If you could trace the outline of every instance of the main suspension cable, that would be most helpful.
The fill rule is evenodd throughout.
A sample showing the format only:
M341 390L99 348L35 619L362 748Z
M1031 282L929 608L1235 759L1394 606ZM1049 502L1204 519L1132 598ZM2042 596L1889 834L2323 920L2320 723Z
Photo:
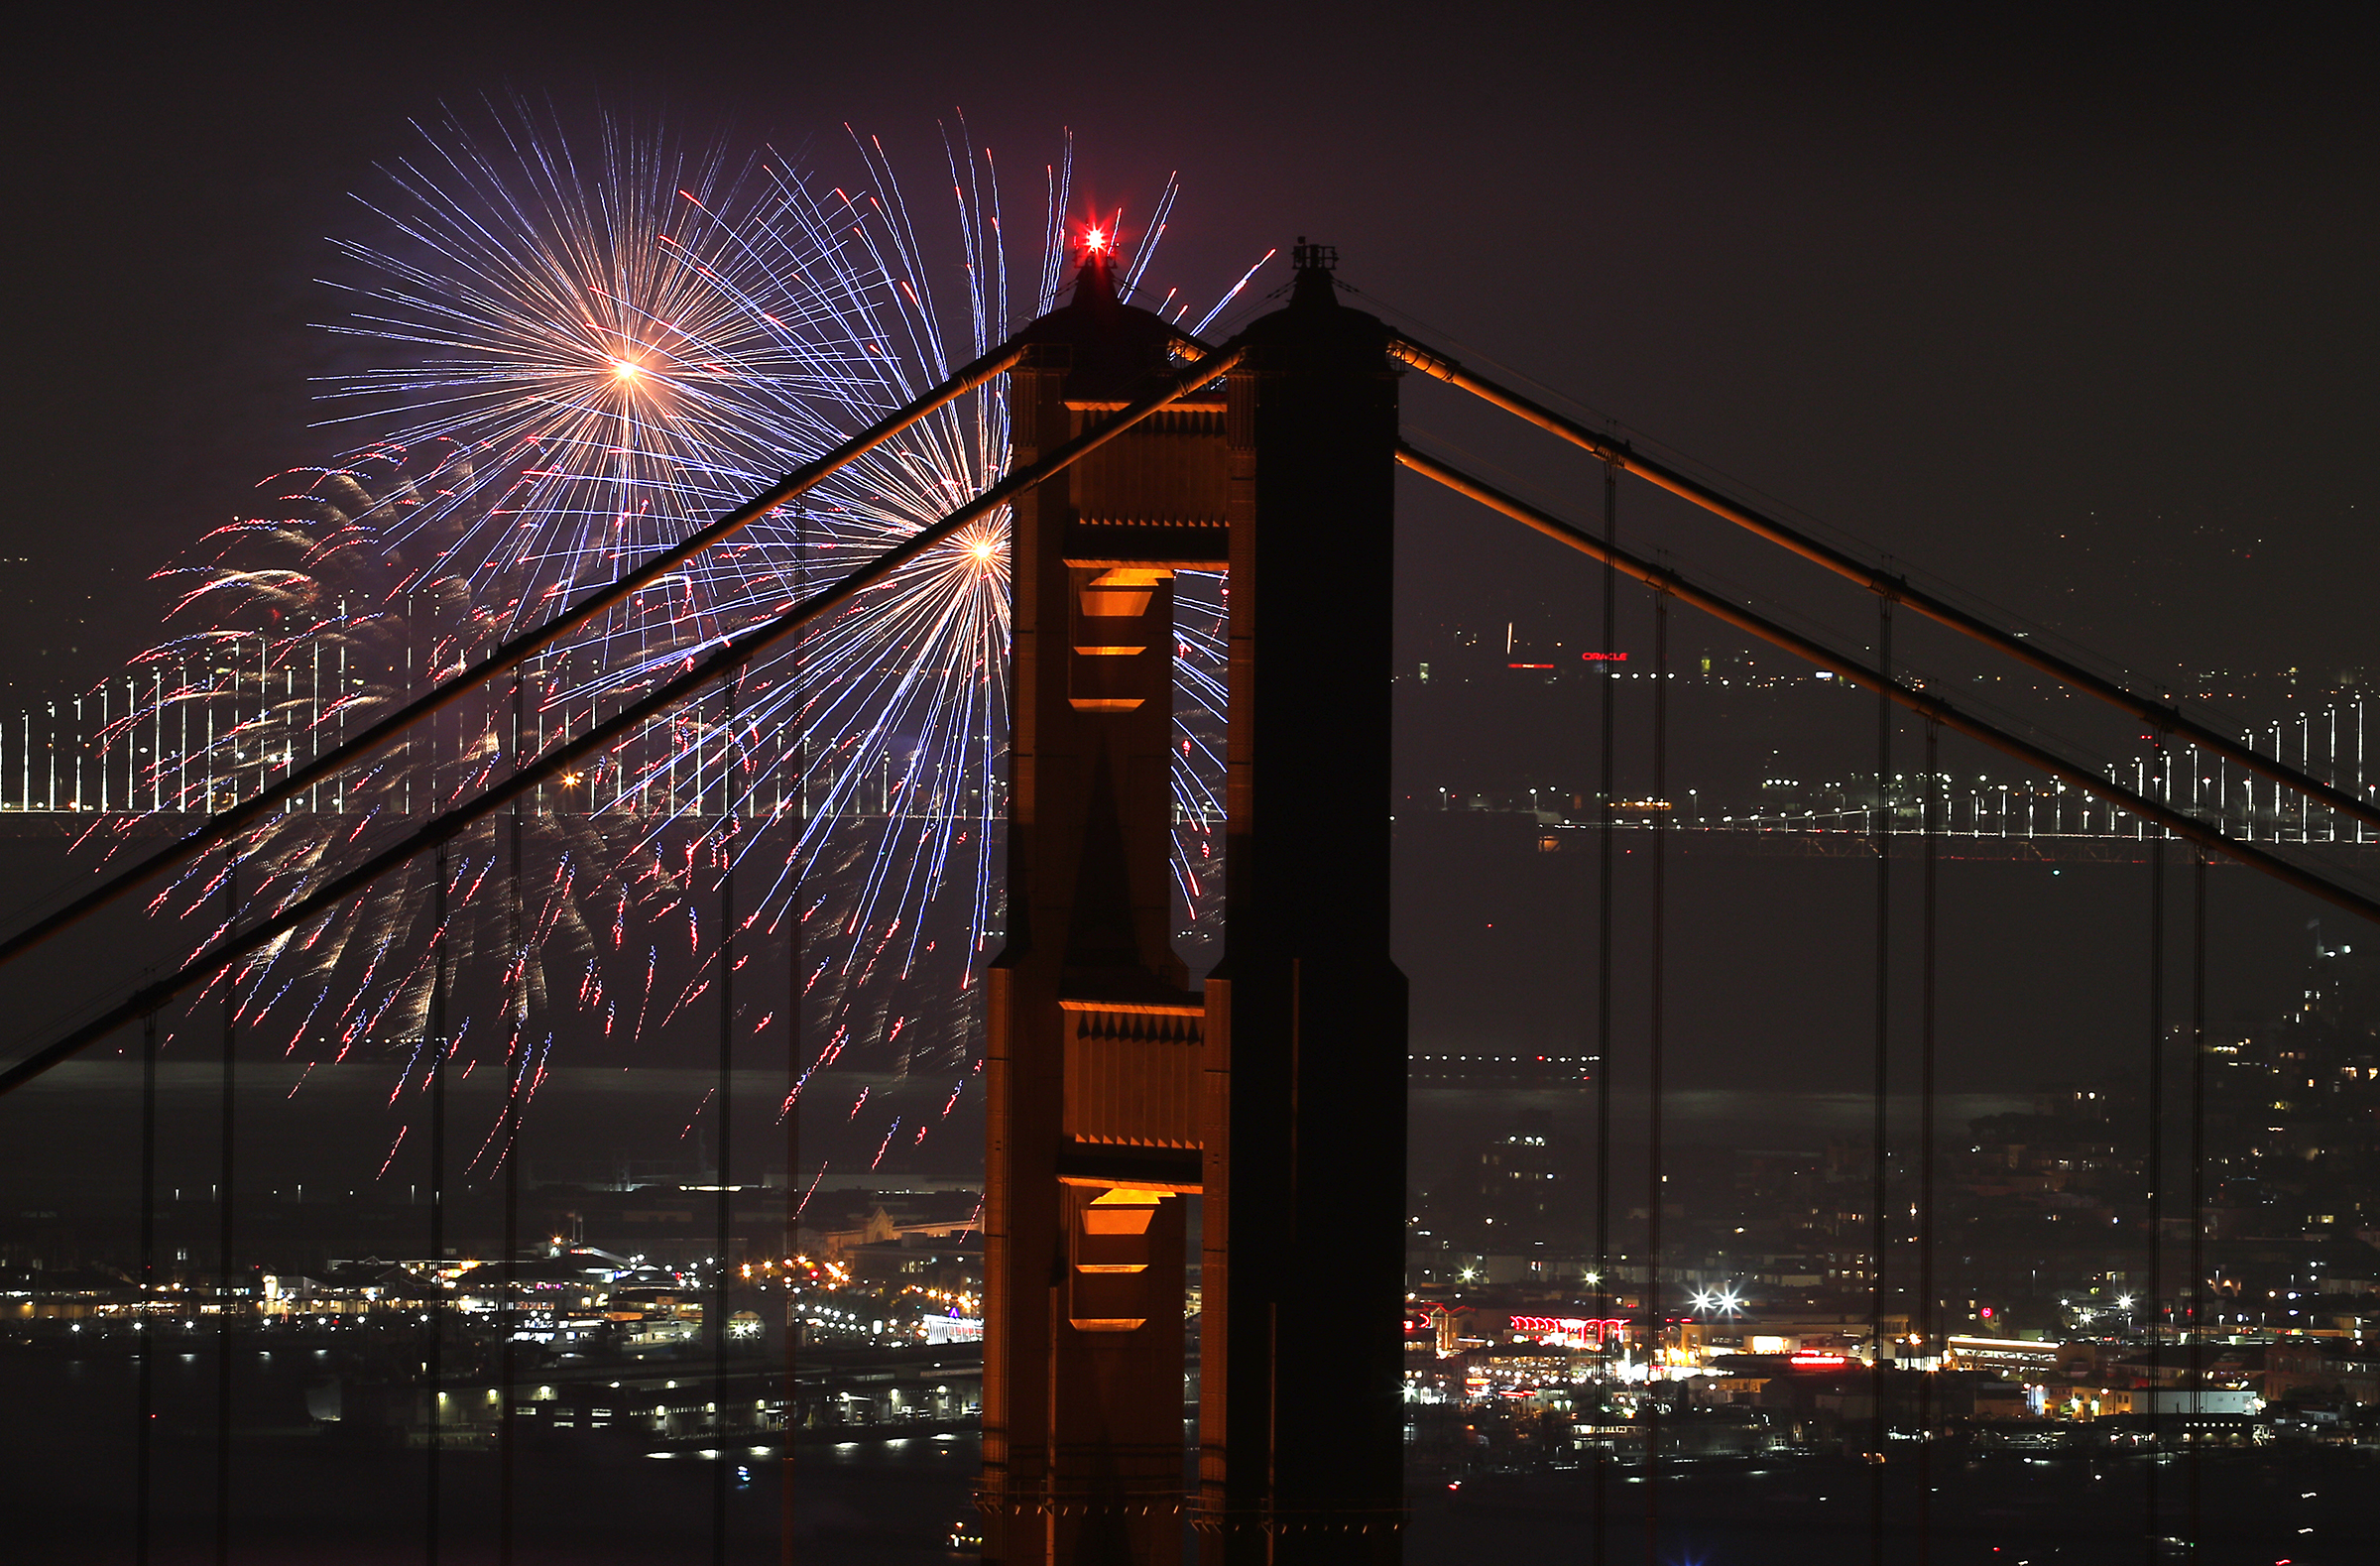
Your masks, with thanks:
M2239 840L2172 806L2087 770L2038 744L1971 713L1934 691L1903 684L1852 658L1695 583L1673 569L1601 542L1591 535L1400 441L1397 458L1403 465L1592 557L1610 560L1622 572L1862 687L1889 695L1901 707L1979 741L2029 767L2077 786L2170 834L2226 857L2380 925L2380 903L2337 883L2325 875Z
M801 466L753 498L538 625L510 638L478 662L242 800L209 816L196 828L0 941L0 963L4 963L117 900L148 879L264 821L278 806L334 778L411 727L552 645L593 616L619 604L682 566L689 559L817 485L949 403L1007 372L1022 355L1024 347L1012 339L967 365L939 385L827 453Z
M733 669L763 655L812 621L839 610L899 567L1177 400L1236 367L1248 349L1232 342L1208 359L1163 380L1154 391L992 486L936 523L847 573L828 588L718 641L715 649L607 720L561 743L468 801L449 807L410 834L239 933L227 931L167 977L142 986L120 1002L0 1072L0 1095L12 1092L120 1026L290 931L330 913L382 875L518 799L548 778L608 749Z
M1391 341L1389 354L1427 375L1460 388L1864 588L1888 602L1901 602L1931 619L2146 722L2155 730L2176 735L2324 806L2380 828L2380 802L2341 789L2282 761L2278 749L2269 758L2231 737L2193 720L2168 703L2155 701L1997 625L1714 489L1659 460L1637 453L1630 443L1597 433L1518 393L1487 380L1448 356L1408 340Z

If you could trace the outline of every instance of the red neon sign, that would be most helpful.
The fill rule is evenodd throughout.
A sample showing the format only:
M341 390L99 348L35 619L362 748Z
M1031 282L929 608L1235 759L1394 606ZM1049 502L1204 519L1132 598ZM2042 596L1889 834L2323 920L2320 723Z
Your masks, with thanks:
M1627 1322L1617 1318L1559 1318L1515 1315L1509 1319L1511 1330L1517 1333L1546 1335L1565 1334L1591 1336L1599 1343L1626 1336Z
M1587 652L1582 654L1582 660L1592 662L1626 662L1629 656L1626 652Z
M1554 663L1510 663L1507 666L1514 669L1537 669L1550 670L1556 667Z
M1789 1361L1792 1366L1806 1368L1840 1368L1850 1363L1845 1355L1805 1351L1793 1354Z

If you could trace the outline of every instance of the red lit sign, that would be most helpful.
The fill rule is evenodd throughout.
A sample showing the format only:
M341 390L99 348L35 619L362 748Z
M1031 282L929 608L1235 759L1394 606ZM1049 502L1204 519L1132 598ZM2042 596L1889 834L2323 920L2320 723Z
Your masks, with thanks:
M1557 666L1551 663L1510 663L1507 666L1514 669L1537 669L1550 670Z
M1791 1356L1789 1363L1796 1368L1841 1368L1850 1363L1846 1355L1803 1351Z
M1582 654L1583 661L1593 662L1624 662L1628 660L1628 654L1624 652L1587 652Z
M1588 1336L1600 1343L1626 1336L1627 1322L1617 1318L1558 1318L1514 1315L1509 1320L1511 1330L1519 1334Z

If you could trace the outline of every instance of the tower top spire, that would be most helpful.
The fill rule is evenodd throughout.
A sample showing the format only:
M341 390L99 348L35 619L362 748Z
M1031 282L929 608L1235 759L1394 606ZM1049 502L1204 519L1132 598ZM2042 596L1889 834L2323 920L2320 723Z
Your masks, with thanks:
M1075 303L1114 303L1118 298L1113 269L1116 234L1095 220L1081 231L1078 237L1079 260L1074 299Z
M1301 234L1292 250L1294 282L1290 302L1295 305L1337 304L1334 276L1339 254L1334 246L1312 244Z

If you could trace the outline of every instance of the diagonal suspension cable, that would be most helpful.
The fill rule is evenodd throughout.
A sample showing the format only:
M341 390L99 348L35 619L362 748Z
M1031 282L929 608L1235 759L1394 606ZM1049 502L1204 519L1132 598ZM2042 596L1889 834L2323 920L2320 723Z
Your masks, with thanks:
M772 511L802 494L954 400L1007 372L1023 355L1024 347L1013 338L959 370L953 376L832 450L798 468L741 506L703 526L639 566L538 625L508 639L483 659L245 799L207 817L198 827L0 941L0 964L8 961L118 899L157 874L219 845L261 821L274 808L345 771L420 719L446 707L480 685L546 649L589 618L620 603Z
M1966 735L2019 762L2080 788L2177 837L2255 869L2379 925L2380 903L2317 872L2235 838L2159 800L2129 789L1936 694L1902 684L1866 664L1689 580L1672 570L1617 547L1399 441L1398 461L1412 470L1741 630L1885 697L1917 715Z
M1172 403L1234 369L1248 350L1236 339L1206 358L1173 374L1129 407L995 484L963 506L810 597L720 642L715 650L607 721L553 748L465 803L455 805L356 867L243 931L225 932L172 974L148 985L0 1072L0 1096L16 1090L121 1025L167 1003L181 991L315 919L335 912L338 904L421 851L450 840L474 822L527 793L553 775L590 758L831 611L840 609L899 567Z
M2326 807L2380 828L2380 804L2336 787L2190 718L2168 702L2154 701L1828 542L1724 494L1620 440L1598 434L1523 395L1482 377L1449 356L1401 338L1389 343L1390 356L1426 374L1470 393L1698 506L1867 589L1889 603L1897 602L2128 714Z

